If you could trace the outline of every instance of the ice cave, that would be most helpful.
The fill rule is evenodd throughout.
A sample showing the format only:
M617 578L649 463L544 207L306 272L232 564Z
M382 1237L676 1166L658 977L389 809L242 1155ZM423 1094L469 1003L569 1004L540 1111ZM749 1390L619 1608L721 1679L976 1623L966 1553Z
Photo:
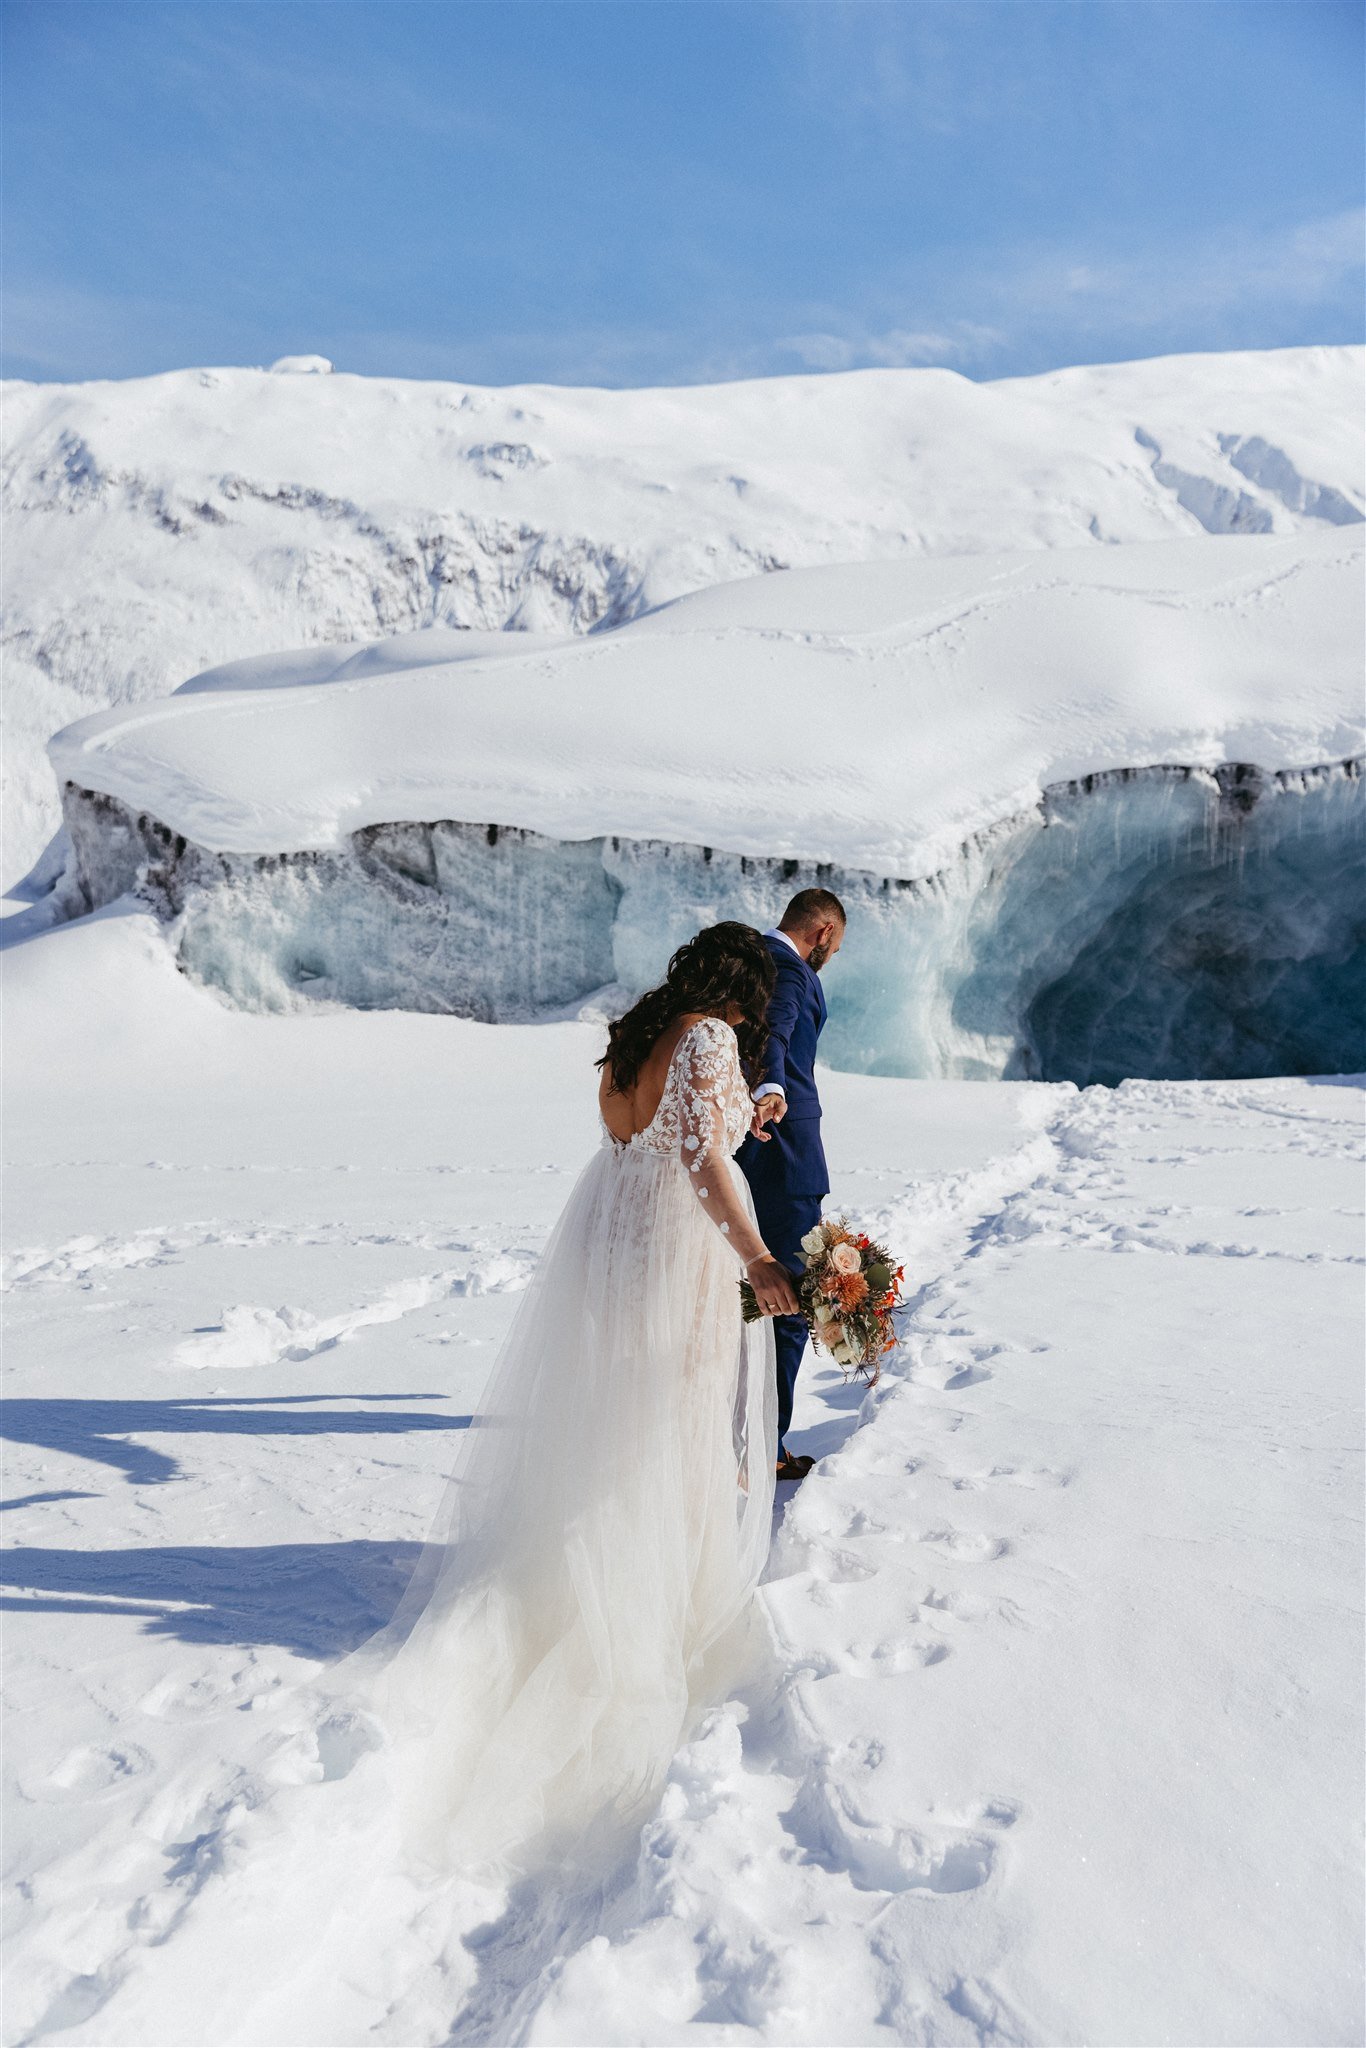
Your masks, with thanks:
M830 1018L822 1049L832 1066L882 1075L1116 1083L1128 1077L1187 1080L1366 1070L1366 818L1360 758L1302 771L1156 766L1109 772L1046 788L1040 804L967 841L955 862L925 879L734 854L710 847L614 837L560 840L503 825L448 820L367 825L336 850L262 856L206 851L114 798L67 783L64 801L84 903L95 906L135 886L163 915L182 970L238 1006L282 1012L321 1002L512 1020L617 1006L659 977L670 949L702 923L729 916L766 926L793 890L816 880L837 890L851 911L846 947L828 975Z

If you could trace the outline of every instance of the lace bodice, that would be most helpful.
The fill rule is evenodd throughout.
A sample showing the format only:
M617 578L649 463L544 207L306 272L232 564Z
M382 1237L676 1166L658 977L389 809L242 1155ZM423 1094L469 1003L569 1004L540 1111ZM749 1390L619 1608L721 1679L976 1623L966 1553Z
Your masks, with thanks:
M603 1119L604 1142L619 1160L681 1173L701 1207L743 1263L751 1264L764 1250L745 1185L733 1166L733 1156L749 1129L754 1104L741 1072L737 1040L730 1026L717 1018L703 1018L684 1031L672 1053L659 1104L649 1124L626 1141L616 1137Z
M613 1143L639 1151L678 1156L692 1168L713 1153L734 1154L748 1131L753 1104L740 1067L736 1037L731 1027L719 1018L706 1017L687 1028L672 1053L659 1106L649 1124L628 1141L613 1138Z

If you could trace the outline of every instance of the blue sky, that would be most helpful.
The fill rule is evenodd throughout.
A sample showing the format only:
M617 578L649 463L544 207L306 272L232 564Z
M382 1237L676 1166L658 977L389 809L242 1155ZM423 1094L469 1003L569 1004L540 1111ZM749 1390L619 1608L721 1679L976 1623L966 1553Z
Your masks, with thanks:
M1362 7L1333 0L551 0L187 0L168 6L107 0L11 0L5 7L3 357L5 374L52 379L130 376L190 364L260 363L311 350L362 373L636 386L880 364L944 364L979 378L1167 352L1363 339Z

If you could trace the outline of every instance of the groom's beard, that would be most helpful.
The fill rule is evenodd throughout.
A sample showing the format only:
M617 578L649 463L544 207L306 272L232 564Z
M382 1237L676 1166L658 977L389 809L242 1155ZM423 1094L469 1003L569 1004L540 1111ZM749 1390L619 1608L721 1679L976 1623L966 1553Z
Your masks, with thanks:
M828 945L814 945L808 957L808 963L815 971L819 972L830 957L830 949Z

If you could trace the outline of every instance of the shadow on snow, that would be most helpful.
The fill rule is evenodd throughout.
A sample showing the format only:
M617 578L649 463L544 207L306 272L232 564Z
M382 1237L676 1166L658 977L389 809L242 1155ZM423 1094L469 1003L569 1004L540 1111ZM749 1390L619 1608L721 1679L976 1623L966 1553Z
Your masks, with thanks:
M0 1432L11 1440L84 1458L119 1469L131 1484L157 1484L177 1478L182 1470L176 1457L134 1439L150 1433L192 1434L229 1432L262 1436L351 1435L393 1435L420 1431L464 1429L471 1417L364 1409L318 1408L317 1404L340 1400L376 1403L443 1400L439 1394L355 1395L309 1394L293 1396L153 1399L145 1400L11 1399L4 1403Z
M391 1616L423 1548L417 1542L356 1540L351 1542L211 1547L152 1547L105 1550L12 1548L0 1560L0 1583L14 1591L0 1598L0 1609L25 1612L143 1616L146 1632L197 1644L276 1645L310 1658L332 1658L353 1649Z

